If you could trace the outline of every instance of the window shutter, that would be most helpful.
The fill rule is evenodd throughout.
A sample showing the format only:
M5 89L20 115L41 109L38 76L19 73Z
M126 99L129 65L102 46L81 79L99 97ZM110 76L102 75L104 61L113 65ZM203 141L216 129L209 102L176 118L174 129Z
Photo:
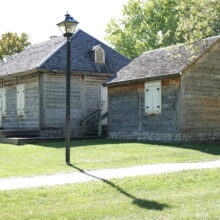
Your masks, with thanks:
M145 111L147 112L151 112L153 109L153 91L152 87L148 86L145 88Z
M19 84L21 85L17 85L17 115L20 116L24 115L25 107L25 85L23 84Z
M7 115L7 92L6 88L2 88L2 93L1 91L2 97L1 96L2 102L2 107L1 105L2 109L2 115L5 116Z
M17 115L20 115L20 87L21 86L17 85Z
M157 82L149 82L145 83L145 112L149 114L157 113L161 113L161 82L159 81L155 81Z
M23 83L21 90L21 114L24 115L25 107L25 87Z

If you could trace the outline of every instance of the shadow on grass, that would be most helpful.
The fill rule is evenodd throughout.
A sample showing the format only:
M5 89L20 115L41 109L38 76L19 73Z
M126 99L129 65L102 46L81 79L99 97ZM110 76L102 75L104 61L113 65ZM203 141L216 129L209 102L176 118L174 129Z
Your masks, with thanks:
M132 202L133 204L139 206L137 207L148 209L161 211L165 208L170 208L170 206L166 204L162 203L159 203L155 201L142 199L138 198L133 195L132 195L124 190L123 189L112 182L108 180L92 175L88 173L82 169L71 164L69 164L69 166L88 176L92 177L105 183L127 197L133 200Z
M171 144L170 143L166 144L151 142L146 142L130 141L122 140L104 139L89 139L85 140L72 140L70 145L74 148L75 147L85 147L94 145L98 146L98 145L102 146L107 144L111 145L118 144L126 144L126 143L130 144L134 143L135 144L139 143L140 144L149 145L148 147L160 146L171 147L194 150L209 154L216 155L220 155L220 143L212 144L177 144L179 143ZM44 143L36 144L44 147L59 148L64 148L65 146L64 141L57 141L55 142L48 142Z

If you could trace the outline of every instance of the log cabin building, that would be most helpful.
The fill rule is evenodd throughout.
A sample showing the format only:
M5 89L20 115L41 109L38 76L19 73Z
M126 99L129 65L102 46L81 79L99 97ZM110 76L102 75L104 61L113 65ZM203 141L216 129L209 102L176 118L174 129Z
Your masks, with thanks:
M60 37L54 37L45 42L33 45L20 53L14 56L0 66L0 131L2 140L8 141L20 137L24 138L29 137L55 138L64 136L65 121L66 63L66 39L62 36ZM107 97L105 89L101 85L123 67L131 61L82 30L78 30L71 39L71 69L72 73L71 82L71 121L72 137L79 137L86 134L89 125L94 127L93 122L99 118L96 114L100 114L100 107L107 112Z
M130 139L154 141L167 142L183 142L220 141L220 36L210 37L191 44L179 45L167 47L145 52L119 71L114 79L107 82L109 98L109 115L108 119L109 137L120 139Z

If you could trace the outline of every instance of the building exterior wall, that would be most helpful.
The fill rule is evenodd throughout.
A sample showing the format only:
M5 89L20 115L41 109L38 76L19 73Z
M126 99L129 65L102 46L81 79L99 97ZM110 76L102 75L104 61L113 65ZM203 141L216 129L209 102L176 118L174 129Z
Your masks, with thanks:
M39 80L38 73L33 73L35 74L32 74L17 76L6 77L2 79L2 80L1 86L7 89L6 90L7 110L7 116L2 118L2 127L5 129L11 129L9 128L16 129L26 129L26 128L30 129L34 129L39 127ZM16 93L17 91L15 86L20 84L25 84L25 111L23 116L17 116L17 110Z
M0 86L6 88L7 92L6 94L7 100L7 116L2 118L2 129L25 129L31 130L35 129L40 130L40 136L49 137L64 137L65 123L66 82L66 78L65 74L43 73L34 73L20 76L13 76L2 79ZM100 85L106 81L107 77L100 76L78 75L80 74L72 76L71 82L71 122L72 136L82 136L82 130L79 122L96 110L100 108ZM23 116L17 116L17 94L16 85L20 84L25 84L25 112Z
M182 128L183 132L182 137L184 141L211 141L220 140L220 58L220 43L219 43L209 50L209 51L187 70L182 74L181 93L182 106L183 110L182 121Z
M63 136L65 128L65 119L66 85L66 78L65 74L44 73L42 77L42 93L43 101L41 104L41 119L41 136ZM74 74L71 79L71 133L73 137L82 136L82 131L80 121L100 107L100 85L106 81L106 77L99 77L84 75L78 75Z
M138 83L127 85L113 87L109 87L108 91L109 93L109 137L113 138L126 139L132 139L167 142L174 141L180 141L181 137L180 132L181 128L178 122L179 115L178 108L179 110L180 85L180 81L179 77L174 79L166 79L162 80L162 89L161 93L162 97L162 113L154 115L149 115L145 113L144 94L144 83Z

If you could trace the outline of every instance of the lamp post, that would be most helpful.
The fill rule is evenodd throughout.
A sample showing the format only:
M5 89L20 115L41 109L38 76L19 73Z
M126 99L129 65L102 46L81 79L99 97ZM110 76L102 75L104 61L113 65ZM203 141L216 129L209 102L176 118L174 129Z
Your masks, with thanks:
M57 24L63 34L67 39L67 65L66 70L67 68L66 75L66 118L65 141L66 153L65 157L67 165L68 164L70 164L70 113L71 109L70 104L71 82L71 38L77 26L78 23L73 17L72 18L68 12L67 13L65 16L65 20Z

